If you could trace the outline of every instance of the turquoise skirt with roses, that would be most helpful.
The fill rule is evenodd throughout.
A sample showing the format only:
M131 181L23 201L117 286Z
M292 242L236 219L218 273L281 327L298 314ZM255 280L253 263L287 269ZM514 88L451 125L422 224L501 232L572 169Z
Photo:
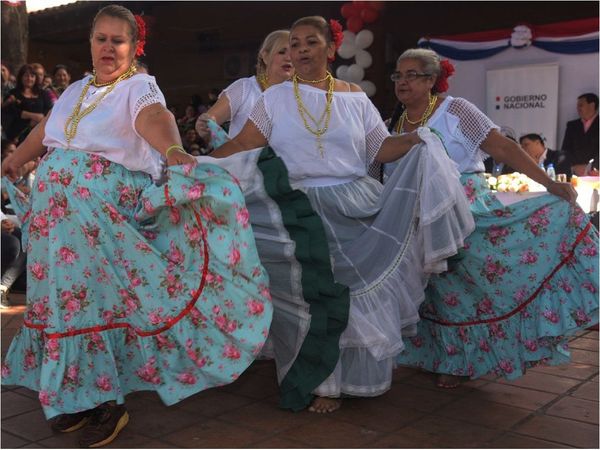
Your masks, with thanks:
M272 315L267 275L259 260L243 196L236 182L224 169L208 164L169 167L167 183L157 187L147 174L130 171L95 154L56 149L46 155L39 166L31 198L26 198L9 183L5 183L13 203L21 213L28 261L27 304L23 327L13 340L2 367L2 383L25 386L38 392L46 417L87 410L111 399L123 404L126 393L139 390L155 390L168 406L197 392L234 381L258 355L266 339Z
M490 373L513 379L523 375L527 367L540 363L557 364L568 362L570 357L567 342L569 336L598 322L598 233L581 209L553 195L544 195L504 206L489 189L483 175L463 174L461 178L475 219L476 229L466 241L463 257L450 264L447 272L430 278L425 300L421 307L417 335L409 339L405 350L397 359L398 364L418 367L432 372L477 378Z

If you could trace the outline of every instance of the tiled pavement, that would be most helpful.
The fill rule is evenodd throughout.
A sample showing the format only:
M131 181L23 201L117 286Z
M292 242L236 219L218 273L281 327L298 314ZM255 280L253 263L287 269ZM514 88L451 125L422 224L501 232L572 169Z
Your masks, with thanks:
M573 363L559 367L538 367L513 383L491 377L467 383L458 389L444 390L436 388L431 375L410 369L396 369L393 388L383 396L370 399L345 399L341 410L326 416L306 412L294 413L277 408L278 397L273 362L257 361L232 385L204 392L171 407L165 407L153 392L132 393L126 399L131 418L129 425L110 447L117 448L471 448L599 448L598 409L598 331L585 331L572 341ZM3 386L1 397L1 448L71 448L77 446L78 433L56 434L46 424L35 393L23 388ZM2 356L22 321L23 306L16 306L2 312ZM13 295L12 302L23 304L23 296Z

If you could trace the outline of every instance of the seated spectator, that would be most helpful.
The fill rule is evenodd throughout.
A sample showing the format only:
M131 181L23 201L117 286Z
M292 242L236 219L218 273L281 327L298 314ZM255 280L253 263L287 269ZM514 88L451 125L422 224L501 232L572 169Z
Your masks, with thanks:
M196 144L201 147L203 143L200 139L196 131L193 127L187 128L184 132L182 136L182 145L187 152L191 154L192 145Z
M54 67L53 73L53 77L52 88L58 98L64 91L69 85L71 80L71 75L68 69L65 65L60 64Z
M563 173L570 177L571 175L570 163L565 152L558 150L547 149L543 137L538 134L530 133L520 137L519 142L521 146L538 165L542 164L547 167L550 163L554 165L556 173Z
M599 99L597 95L592 93L586 93L578 97L577 102L577 112L580 118L568 122L562 145L562 150L566 152L571 164L571 169L573 174L578 176L591 175L598 175L599 151L599 130L598 113ZM592 164L588 166L591 160Z
M8 299L8 292L15 282L24 271L26 266L26 256L21 245L21 230L14 220L3 212L0 212L1 238L1 256L0 307L4 308L10 306Z
M181 133L185 133L185 131L190 127L194 128L196 120L198 116L196 110L192 104L186 105L184 116L178 119L177 122Z
M45 81L48 76L43 65L39 63L32 63L31 65L33 68L36 75L36 83L40 88L44 95L48 96L49 100L50 100L52 105L55 103L58 97L56 95L49 87L51 86L51 78L47 85Z
M32 65L26 64L18 71L16 87L8 93L2 104L2 127L7 139L22 142L34 126L38 124L52 107L52 103L48 95L41 88L37 82L35 70Z
M22 250L20 239L21 239L21 232L14 212L8 203L8 194L3 190L1 200L0 224L1 226L1 255L0 308L9 307L8 292L18 278L25 271L25 254ZM16 146L13 141L2 140L2 151L1 156L3 160L16 150Z

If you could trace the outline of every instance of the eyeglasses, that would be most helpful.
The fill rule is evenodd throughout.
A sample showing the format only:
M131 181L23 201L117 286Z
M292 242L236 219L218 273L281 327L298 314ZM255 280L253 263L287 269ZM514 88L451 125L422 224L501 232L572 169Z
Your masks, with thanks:
M419 73L415 71L409 71L404 74L400 72L394 72L390 75L390 79L395 82L405 80L408 82L414 81L416 79L422 77L428 77L432 75L428 73Z

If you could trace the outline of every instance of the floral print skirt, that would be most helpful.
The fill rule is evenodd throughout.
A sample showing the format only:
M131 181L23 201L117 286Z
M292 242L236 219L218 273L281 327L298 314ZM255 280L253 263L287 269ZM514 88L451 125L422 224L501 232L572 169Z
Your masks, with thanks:
M22 210L28 260L27 305L23 327L13 340L2 367L3 383L25 386L38 392L46 417L90 409L110 399L122 403L127 393L139 390L155 390L166 404L171 405L197 392L234 381L256 357L266 340L272 315L268 278L259 261L243 195L236 182L224 169L208 164L169 167L167 183L159 187L146 174L130 171L97 155L55 148L41 161L30 200L22 196L8 183L12 203Z
M421 306L417 335L408 340L406 350L396 359L399 364L419 367L432 372L477 378L490 373L513 379L523 375L526 368L537 363L559 364L569 361L567 342L569 336L598 322L598 233L582 210L553 195L546 195L503 206L489 189L483 175L465 174L461 177L476 223L476 231L467 239L462 259L452 262L448 271L430 278L425 301Z

